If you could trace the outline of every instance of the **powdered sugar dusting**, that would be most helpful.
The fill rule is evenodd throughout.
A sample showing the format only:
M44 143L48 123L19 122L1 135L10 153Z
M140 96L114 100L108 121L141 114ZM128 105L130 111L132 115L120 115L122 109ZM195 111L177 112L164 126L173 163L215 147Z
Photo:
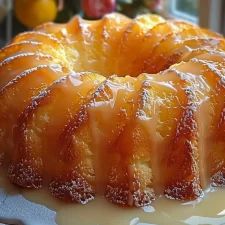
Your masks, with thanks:
M13 85L16 85L17 82L24 77L28 76L28 75L33 73L34 72L44 68L48 68L48 66L46 65L39 65L39 66L32 68L28 69L24 71L20 74L18 75L13 79L9 81L6 85L2 87L0 91L0 95L2 95L7 89L8 88Z
M62 177L60 177L57 179L51 181L49 185L49 189L50 191L55 197L69 201L74 201L83 204L85 204L94 199L95 194L93 189L82 176L80 176L75 170L71 173L67 174Z
M31 161L24 159L23 159L19 162L13 163L9 165L8 170L8 174L10 181L22 187L39 189L40 187L41 189L42 185L43 178L36 170L32 165L33 164Z
M225 185L225 169L224 169L222 170L221 170L215 173L211 178L212 186L219 187L224 187Z
M52 41L58 44L61 44L59 40L57 38L50 34L39 31L26 31L28 32L21 33L16 36L13 40L13 42L20 42L25 40L29 40L38 41L43 38L47 38L47 39Z
M52 56L51 55L47 55L40 53L19 53L19 54L11 56L7 58L1 62L0 63L0 68L7 64L11 63L12 61L17 59L20 58L27 57L36 56L36 57L52 59Z

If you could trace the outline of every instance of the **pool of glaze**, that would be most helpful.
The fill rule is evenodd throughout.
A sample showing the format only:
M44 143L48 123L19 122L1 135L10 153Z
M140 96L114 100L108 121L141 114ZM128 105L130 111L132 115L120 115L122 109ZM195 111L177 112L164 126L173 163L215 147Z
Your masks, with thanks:
M17 188L9 183L9 182L4 176L0 176L0 219L5 222L11 221L13 220L16 224L20 222L27 225L41 225L39 224L51 225L55 224L62 225L154 225L180 225L184 224L193 225L225 225L225 189L220 188L207 190L203 198L190 202L184 202L172 200L161 197L155 201L152 205L141 208L121 208L106 201L103 196L98 197L94 200L86 205L82 205L74 203L64 203L53 198L45 189L36 191L34 190L26 190Z

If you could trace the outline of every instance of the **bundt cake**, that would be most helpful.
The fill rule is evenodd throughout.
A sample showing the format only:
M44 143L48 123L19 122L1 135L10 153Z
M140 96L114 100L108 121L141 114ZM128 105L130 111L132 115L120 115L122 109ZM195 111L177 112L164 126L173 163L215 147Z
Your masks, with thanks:
M155 15L142 15L133 20L119 14L110 14L97 21L88 21L76 16L65 24L48 23L38 27L33 31L22 33L16 36L11 43L0 50L0 152L1 164L11 182L25 188L40 188L45 185L55 197L68 201L74 201L84 204L93 199L96 194L104 194L109 201L124 206L143 206L149 204L158 196L163 194L170 199L191 200L200 197L208 185L225 186L225 41L222 36L186 22L174 20L167 20Z

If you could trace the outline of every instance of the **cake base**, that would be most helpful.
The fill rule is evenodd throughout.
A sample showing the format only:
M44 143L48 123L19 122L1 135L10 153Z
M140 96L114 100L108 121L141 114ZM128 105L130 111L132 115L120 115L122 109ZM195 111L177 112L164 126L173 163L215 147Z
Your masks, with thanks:
M154 202L153 205L141 208L122 208L114 205L108 202L102 197L98 197L93 201L86 205L64 203L55 199L45 190L34 191L34 190L27 191L19 189L9 183L7 179L1 175L0 178L0 222L16 222L18 225L20 221L25 224L29 225L34 224L41 224L52 225L56 224L63 225L116 225L151 225L155 224L160 225L166 225L171 224L175 225L186 224L195 225L200 224L219 225L224 223L225 219L225 204L224 200L225 189L209 189L203 199L199 199L191 202L184 202L171 200L161 197Z

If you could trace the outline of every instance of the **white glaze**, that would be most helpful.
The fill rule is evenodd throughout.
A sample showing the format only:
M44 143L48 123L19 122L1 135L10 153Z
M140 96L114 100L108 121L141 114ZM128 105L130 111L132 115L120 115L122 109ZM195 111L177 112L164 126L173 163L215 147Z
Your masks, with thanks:
M93 201L86 205L81 205L73 203L65 203L58 201L50 196L45 190L33 191L22 191L16 188L8 182L8 180L1 176L0 181L0 187L4 189L10 196L20 193L27 199L30 201L43 205L56 212L56 223L60 225L154 225L180 225L184 224L193 225L203 224L216 225L221 225L225 223L225 203L224 199L225 191L224 189L212 189L205 194L204 198L191 202L182 202L166 199L162 197L155 201L152 206L149 206L137 209L138 208L121 208L112 204L107 202L103 197L99 197Z

